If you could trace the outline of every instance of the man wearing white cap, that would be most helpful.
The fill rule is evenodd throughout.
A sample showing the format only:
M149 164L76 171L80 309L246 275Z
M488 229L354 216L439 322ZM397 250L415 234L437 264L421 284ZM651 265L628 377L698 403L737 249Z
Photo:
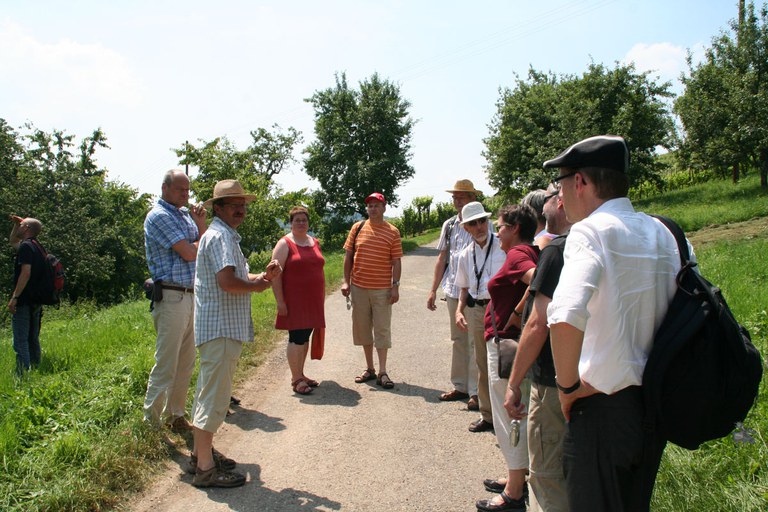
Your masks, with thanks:
M636 512L649 510L653 486L664 445L646 438L643 426L644 402L640 384L655 333L663 318L676 288L675 277L680 267L675 238L660 221L635 210L627 197L629 153L623 137L604 135L589 138L576 143L555 158L544 163L544 168L559 168L559 174L553 181L560 184L560 195L568 221L573 223L565 248L563 269L547 313L561 408L568 423L563 443L563 464L569 504L571 512Z
M452 357L450 377L453 389L438 396L441 401L451 401L469 399L467 408L474 411L479 410L477 391L478 372L473 347L470 343L467 331L462 330L455 324L455 315L461 290L455 285L459 255L463 249L472 243L472 235L459 224L462 220L461 211L465 205L476 200L479 192L470 180L463 179L456 182L454 188L446 191L452 194L453 204L458 213L444 222L442 228L437 249L439 253L434 270L433 281L427 301L427 308L433 311L437 309L436 300L436 290L441 287L445 296L449 317L452 346ZM492 231L491 223L486 223L490 235Z
M236 487L245 484L245 476L232 470L237 464L213 449L213 436L225 419L230 401L233 376L244 342L253 342L254 330L251 315L250 293L262 291L270 287L272 280L280 274L281 268L276 260L270 261L264 272L257 275L249 273L248 265L239 245L241 238L236 229L244 222L247 210L247 203L255 199L255 195L246 193L240 183L235 180L222 180L215 184L213 198L205 202L205 208L212 208L214 219L201 238L197 254L195 284L195 316L194 320L195 342L201 360L193 413L194 445L190 465L195 473L193 484L197 487Z
M456 327L468 333L469 340L474 349L478 373L478 393L481 418L469 426L470 432L480 432L493 430L493 421L489 390L486 341L484 337L485 325L485 313L490 297L487 286L489 281L503 265L506 256L500 245L498 238L488 230L488 219L492 214L484 211L482 204L478 202L471 202L463 207L461 226L472 236L473 242L462 250L459 256L455 283L460 290L460 294L455 319Z

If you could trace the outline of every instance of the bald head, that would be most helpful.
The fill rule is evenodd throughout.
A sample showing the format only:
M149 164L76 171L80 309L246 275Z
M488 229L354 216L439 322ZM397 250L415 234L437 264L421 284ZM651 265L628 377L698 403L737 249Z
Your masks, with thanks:
M162 186L162 199L175 207L180 208L187 205L189 198L189 178L183 170L179 169L171 169L165 173Z
M37 237L41 233L42 229L42 224L38 219L32 218L26 218L19 224L19 234L24 238L30 238Z

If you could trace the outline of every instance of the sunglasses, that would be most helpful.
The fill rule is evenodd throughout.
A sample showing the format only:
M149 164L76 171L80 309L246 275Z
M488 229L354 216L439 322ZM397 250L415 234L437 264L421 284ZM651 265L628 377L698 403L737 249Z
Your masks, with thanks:
M486 223L487 222L487 218L481 218L483 219L479 219L471 221L466 222L466 225L473 227L479 224L481 225Z
M569 173L556 177L551 180L551 183L556 186L557 186L560 181L567 178L571 177L578 173L580 171L574 171Z

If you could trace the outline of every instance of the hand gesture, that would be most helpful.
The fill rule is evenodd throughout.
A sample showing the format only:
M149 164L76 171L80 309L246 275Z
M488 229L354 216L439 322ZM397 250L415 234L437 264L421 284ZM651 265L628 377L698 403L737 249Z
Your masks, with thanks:
M265 272L265 278L270 281L277 277L282 273L282 269L280 263L276 259L272 259L266 267Z

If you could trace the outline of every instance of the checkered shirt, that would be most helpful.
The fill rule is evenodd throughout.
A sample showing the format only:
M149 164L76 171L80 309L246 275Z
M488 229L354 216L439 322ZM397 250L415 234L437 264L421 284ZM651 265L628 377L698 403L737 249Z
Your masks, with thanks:
M249 293L228 293L218 286L216 274L227 266L234 267L236 277L248 280L248 265L239 245L241 238L238 233L216 216L201 238L197 255L197 271L194 284L195 298L195 314L194 319L195 345L199 346L216 338L225 337L245 342L253 342L254 330L251 314L251 302Z
M195 261L185 261L171 246L184 239L193 244L198 238L199 232L186 207L177 208L160 198L157 203L147 215L144 224L145 245L146 257L150 273L154 280L161 280L187 287L192 287L194 283L195 267Z

